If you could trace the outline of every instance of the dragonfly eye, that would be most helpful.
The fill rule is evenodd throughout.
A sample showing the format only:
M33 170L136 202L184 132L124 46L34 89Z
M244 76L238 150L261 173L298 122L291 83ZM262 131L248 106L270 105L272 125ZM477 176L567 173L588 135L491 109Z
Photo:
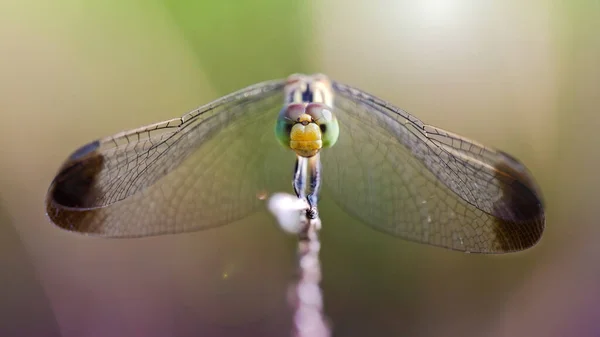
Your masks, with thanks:
M336 118L333 114L328 106L322 103L311 103L306 106L306 114L310 115L314 121L318 124L322 134L323 147L329 147L333 146L336 142L338 138L339 134L339 127L338 122Z
M305 112L305 106L301 103L296 104L290 104L284 107L280 112L277 121L275 129L276 136L279 142L285 147L290 147L290 135L294 124L296 124L300 118Z

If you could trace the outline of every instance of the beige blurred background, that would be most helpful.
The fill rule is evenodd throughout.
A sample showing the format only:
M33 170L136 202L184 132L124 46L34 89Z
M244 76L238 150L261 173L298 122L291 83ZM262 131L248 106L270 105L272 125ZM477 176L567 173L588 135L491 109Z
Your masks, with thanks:
M284 293L294 271L294 239L280 232L265 211L232 225L197 233L136 240L102 240L65 232L50 224L44 213L45 192L59 165L77 147L93 139L176 116L248 84L297 72L320 72L384 98L428 122L504 150L523 160L537 179L545 196L548 226L541 243L529 251L508 256L468 255L400 241L355 223L331 202L323 201L322 212L334 219L322 230L325 306L337 336L598 336L600 307L600 229L598 222L600 139L597 135L600 86L600 5L597 1L373 1L353 2L337 0L305 2L258 1L236 2L166 0L72 1L11 0L0 3L0 223L2 272L0 276L0 336L286 336L292 323Z

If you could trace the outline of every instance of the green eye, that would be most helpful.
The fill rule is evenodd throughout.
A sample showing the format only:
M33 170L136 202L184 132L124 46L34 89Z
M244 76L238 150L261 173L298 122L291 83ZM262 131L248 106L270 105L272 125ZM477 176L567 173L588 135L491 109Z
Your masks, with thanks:
M338 122L336 118L332 113L329 107L328 107L322 103L310 103L306 108L306 113L310 115L313 119L318 124L321 131L321 135L324 148L333 146L336 142L338 138L339 134L339 126Z
M298 119L304 112L304 106L301 104L291 104L281 109L277 119L277 122L275 128L275 133L278 140L284 147L289 148L290 144L290 136L292 128Z
M331 120L326 121L322 120L318 120L317 122L321 130L323 145L324 148L330 147L334 145L338 139L339 133L339 125L337 120L334 116Z
M275 131L276 137L282 146L289 148L290 144L290 134L294 123L279 116L275 127Z

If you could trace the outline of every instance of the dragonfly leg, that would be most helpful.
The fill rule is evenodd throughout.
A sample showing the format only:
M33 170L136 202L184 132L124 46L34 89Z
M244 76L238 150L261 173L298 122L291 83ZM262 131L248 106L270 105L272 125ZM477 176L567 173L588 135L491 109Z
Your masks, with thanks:
M305 199L306 171L307 164L307 160L305 157L297 156L295 167L295 171L293 179L293 185L296 196L301 199Z
M307 200L310 208L307 214L312 219L316 218L318 214L317 209L317 204L319 196L321 185L321 168L320 155L318 154L308 159L308 163L310 170L310 191L307 197Z

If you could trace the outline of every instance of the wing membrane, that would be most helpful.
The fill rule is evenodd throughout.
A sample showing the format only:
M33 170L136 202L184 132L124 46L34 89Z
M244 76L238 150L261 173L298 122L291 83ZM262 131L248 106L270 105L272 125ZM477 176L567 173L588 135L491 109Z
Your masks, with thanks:
M48 214L55 223L67 229L115 237L145 236L190 231L217 226L245 217L255 210L262 202L256 197L259 191L269 192L276 188L289 188L290 169L293 165L293 156L280 147L273 134L275 119L283 101L281 82L265 82L234 93L179 118L123 133L84 146L67 159L49 190L47 205ZM284 172L281 163L288 161L289 165Z
M281 105L283 81L260 83L224 97L178 118L122 133L83 146L66 160L49 189L46 211L54 223L66 229L112 237L133 237L192 231L222 225L247 216L262 205L256 194L289 189L294 157L277 143L272 130ZM425 124L413 116L362 91L334 82L336 94L334 109L340 124L340 135L335 147L323 151L324 184L343 209L373 228L401 238L463 251L494 253L516 251L533 246L539 239L544 228L544 212L539 190L525 167L510 156L439 128Z
M535 244L540 238L544 225L544 216L541 198L533 180L523 165L505 153L488 148L462 137L423 123L412 115L357 89L334 82L336 93L334 108L340 124L340 138L333 149L323 153L324 185L330 187L337 202L350 213L378 230L410 240L464 251L479 252L505 252L525 249Z

